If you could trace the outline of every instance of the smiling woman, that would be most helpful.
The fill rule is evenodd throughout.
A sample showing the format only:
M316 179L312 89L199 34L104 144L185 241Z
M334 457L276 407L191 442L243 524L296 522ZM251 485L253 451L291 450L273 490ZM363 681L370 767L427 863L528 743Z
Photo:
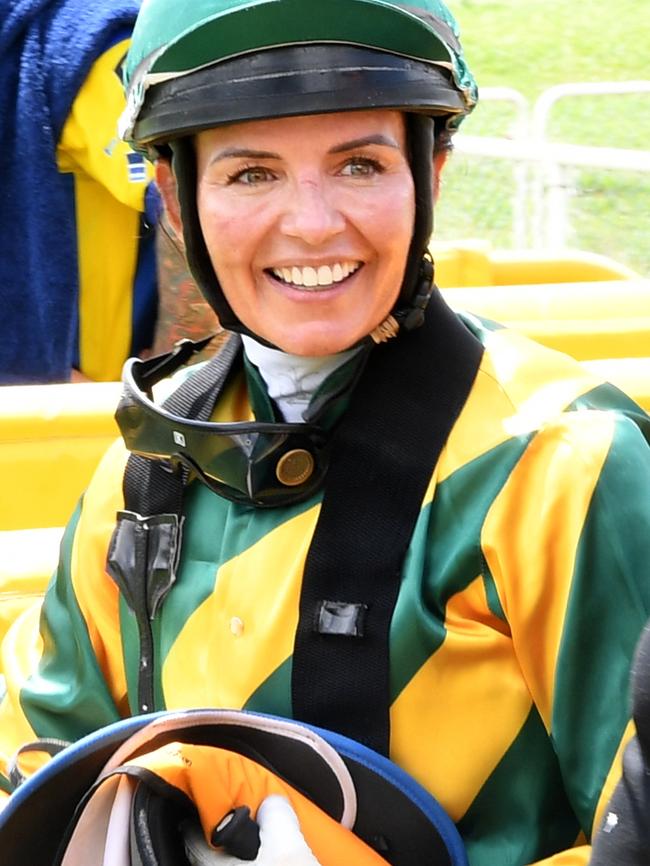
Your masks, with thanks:
M436 289L428 250L437 184L451 136L478 98L453 19L441 0L207 0L146 0L126 63L128 102L123 134L153 159L171 227L182 238L192 275L230 336L219 355L172 381L161 406L151 390L205 344L179 346L169 355L127 364L117 416L124 438L105 458L67 531L55 583L45 602L39 636L31 619L12 630L10 684L0 708L0 756L4 761L30 734L74 739L129 714L190 707L223 707L297 719L354 739L393 759L435 797L457 826L436 854L414 842L405 866L587 865L592 832L616 778L630 715L622 699L636 640L650 611L650 421L639 407L568 358L469 313L452 313ZM184 817L199 805L190 797L168 805L156 841L172 854L154 862L240 864L208 818L187 852ZM352 828L375 863L396 863L389 816L377 805L381 834L358 822ZM289 809L296 845L281 866L315 865ZM317 853L321 866L357 861L338 857L324 845ZM279 860L262 840L259 866ZM263 794L232 808L262 806ZM138 820L125 836L138 840Z
M297 355L326 356L349 348L380 324L395 304L402 283L414 218L414 188L409 164L403 115L395 110L341 113L250 122L202 132L196 138L199 219L209 254L228 303L248 330L284 351ZM158 180L177 231L183 231L169 164L158 162Z

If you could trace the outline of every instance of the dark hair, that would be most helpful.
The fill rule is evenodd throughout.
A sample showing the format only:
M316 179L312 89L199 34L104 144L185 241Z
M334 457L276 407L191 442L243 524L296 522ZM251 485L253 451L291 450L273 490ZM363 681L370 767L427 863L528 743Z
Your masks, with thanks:
M452 134L443 122L438 121L435 125L434 140L434 156L443 152L448 152L453 150L453 145Z

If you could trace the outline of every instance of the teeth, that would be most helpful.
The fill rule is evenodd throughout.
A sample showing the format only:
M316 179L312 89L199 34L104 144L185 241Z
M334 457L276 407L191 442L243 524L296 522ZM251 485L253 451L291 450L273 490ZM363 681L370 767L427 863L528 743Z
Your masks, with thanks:
M272 274L277 278L288 284L307 288L326 287L340 282L355 272L361 266L360 262L352 261L336 262L333 266L323 265L317 268L311 267L301 267L295 266L270 269Z
M318 285L323 286L331 285L333 281L332 269L328 266L319 266L317 274L318 281Z

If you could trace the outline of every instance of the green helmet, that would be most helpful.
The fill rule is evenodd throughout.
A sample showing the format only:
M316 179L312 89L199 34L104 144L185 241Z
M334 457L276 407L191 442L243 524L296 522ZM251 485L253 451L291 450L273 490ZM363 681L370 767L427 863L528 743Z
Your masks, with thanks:
M145 0L138 15L124 69L127 105L120 125L122 136L135 147L151 154L173 152L188 263L196 281L225 328L255 336L239 321L223 294L206 249L196 210L196 167L191 135L222 124L300 115L367 109L396 109L406 112L411 167L416 191L415 224L400 296L391 315L391 334L420 325L433 286L433 270L425 255L432 228L431 173L434 130L453 132L478 101L477 86L465 62L455 19L440 0Z
M465 62L455 19L441 0L204 0L181 3L176 0L143 0L124 69L128 105L121 122L122 135L134 145L142 147L223 123L299 114L369 108L395 108L444 116L452 131L477 103L477 85ZM284 54L272 50L292 46L309 46L310 51ZM314 57L315 46L327 46L326 50ZM336 50L335 46L355 47L356 51ZM256 64L245 59L250 54L256 55ZM326 66L313 62L325 58Z

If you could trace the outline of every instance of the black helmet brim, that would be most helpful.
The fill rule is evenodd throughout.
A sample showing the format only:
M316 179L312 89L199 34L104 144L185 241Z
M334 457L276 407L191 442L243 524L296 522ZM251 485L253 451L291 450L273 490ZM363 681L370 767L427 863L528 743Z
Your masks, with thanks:
M141 145L154 146L225 124L264 119L355 110L394 109L437 116L465 114L467 108L446 67L357 46L344 44L312 44L287 46L239 56L176 78L150 86L134 130L134 139Z

